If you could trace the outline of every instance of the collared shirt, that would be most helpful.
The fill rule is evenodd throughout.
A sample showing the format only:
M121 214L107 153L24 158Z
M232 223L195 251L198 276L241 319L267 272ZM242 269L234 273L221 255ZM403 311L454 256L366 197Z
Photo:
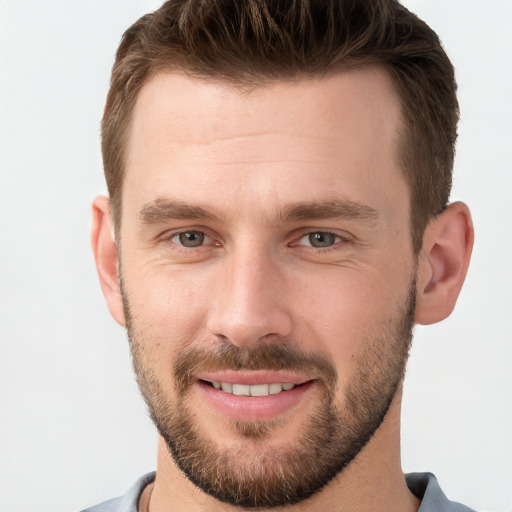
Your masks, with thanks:
M441 489L435 476L430 473L412 473L405 475L407 484L412 493L422 500L418 512L476 512L471 509L459 503L449 501ZM145 475L136 481L126 494L120 497L109 500L100 504L84 510L81 512L138 512L138 505L140 497L145 487L154 481L156 473L152 472Z

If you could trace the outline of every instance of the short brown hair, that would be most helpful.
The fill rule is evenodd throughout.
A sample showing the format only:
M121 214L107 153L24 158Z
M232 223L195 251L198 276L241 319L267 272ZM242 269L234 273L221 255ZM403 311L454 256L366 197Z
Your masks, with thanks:
M126 31L118 48L102 123L102 148L104 167L116 229L120 226L121 194L127 140L136 99L143 84L156 72L164 70L180 70L192 76L222 81L235 86L258 86L274 81L303 79L335 73L351 67L373 64L383 66L392 78L401 101L403 124L400 145L400 163L411 192L411 231L414 250L420 251L424 231L429 221L446 206L450 194L457 124L459 115L453 68L437 36L427 25L395 0L169 0L158 10L141 18Z

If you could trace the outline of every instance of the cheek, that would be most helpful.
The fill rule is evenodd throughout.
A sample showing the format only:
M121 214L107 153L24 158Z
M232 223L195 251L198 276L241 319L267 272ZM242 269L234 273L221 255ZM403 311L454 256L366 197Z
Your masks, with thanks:
M129 301L132 320L133 335L144 348L154 364L168 366L176 354L191 344L197 343L201 335L207 308L209 283L195 272L154 267L147 272L135 266L122 272L125 283L125 291Z
M318 276L314 284L303 281L297 285L295 296L302 288L302 302L296 301L296 312L302 320L300 337L311 350L322 350L332 357L338 369L341 386L349 381L355 369L354 362L365 350L366 345L373 340L393 335L395 327L403 311L409 294L410 276L405 272L380 271L375 268L364 272L351 269L340 269L323 279Z

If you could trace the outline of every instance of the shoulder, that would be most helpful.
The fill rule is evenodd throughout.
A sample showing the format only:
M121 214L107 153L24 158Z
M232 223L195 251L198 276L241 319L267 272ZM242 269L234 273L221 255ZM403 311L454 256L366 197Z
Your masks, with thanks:
M474 510L464 505L449 500L441 489L436 477L431 473L410 473L405 475L407 484L412 493L422 500L418 512L475 512Z
M154 471L143 476L136 481L128 491L127 493L122 496L104 502L89 508L83 510L80 512L138 512L138 505L140 497L145 487L150 483L154 481L156 473Z

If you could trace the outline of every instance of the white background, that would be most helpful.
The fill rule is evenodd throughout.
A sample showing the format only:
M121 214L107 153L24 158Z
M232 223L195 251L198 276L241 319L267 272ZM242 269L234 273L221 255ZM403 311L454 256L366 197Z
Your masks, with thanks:
M115 50L123 30L144 13L159 6L155 0L90 0L86 2L47 0L0 0L0 221L0 512L72 511L123 493L139 475L153 468L157 439L133 381L125 333L109 317L98 285L88 241L90 201L96 194L105 190L99 148L99 124ZM438 32L457 69L462 110L453 199L464 199L472 207L476 231L476 246L468 279L454 316L439 325L417 330L407 377L403 421L403 462L405 471L434 471L448 496L478 509L512 512L512 127L512 36L511 32L512 0L410 0L406 3Z

